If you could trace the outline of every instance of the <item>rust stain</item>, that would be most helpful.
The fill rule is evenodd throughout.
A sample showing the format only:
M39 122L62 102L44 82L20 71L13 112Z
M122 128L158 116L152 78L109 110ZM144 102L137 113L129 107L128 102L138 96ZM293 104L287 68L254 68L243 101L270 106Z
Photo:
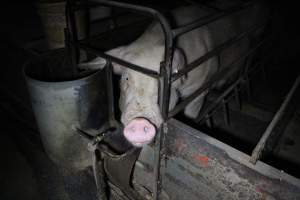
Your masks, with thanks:
M207 167L208 166L209 158L206 156L199 154L195 153L194 155L193 153L193 159L199 164L204 167Z

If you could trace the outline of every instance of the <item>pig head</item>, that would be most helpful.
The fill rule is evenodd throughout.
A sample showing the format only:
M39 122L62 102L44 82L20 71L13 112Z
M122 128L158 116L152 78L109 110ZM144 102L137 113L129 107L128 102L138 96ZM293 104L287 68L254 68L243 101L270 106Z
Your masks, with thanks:
M151 142L155 135L157 130L163 122L162 116L158 104L158 80L141 73L123 67L113 62L113 67L114 73L121 75L120 88L120 95L119 104L121 112L121 121L124 125L124 129L123 133L126 139L135 146L140 147ZM148 28L136 41L127 46L123 46L107 51L106 53L140 66L159 72L160 63L163 59L164 55L164 36L161 27L158 23L153 23ZM107 62L101 58L96 58L92 62L80 64L80 68L87 69L96 69L103 68ZM179 50L175 50L173 58L173 69L177 70L185 65L185 57ZM174 107L177 100L176 92L173 88L172 92L172 96L176 96L171 99L170 107Z

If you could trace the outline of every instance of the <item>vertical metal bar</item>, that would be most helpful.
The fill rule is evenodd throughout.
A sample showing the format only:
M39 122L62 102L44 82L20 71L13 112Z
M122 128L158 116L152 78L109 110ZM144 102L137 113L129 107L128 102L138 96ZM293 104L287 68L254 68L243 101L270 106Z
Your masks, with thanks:
M161 159L165 157L163 153L165 150L164 144L165 136L168 131L167 127L167 123L169 107L171 84L172 59L173 53L173 37L172 33L171 28L166 18L159 13L157 13L156 16L162 26L165 38L165 55L164 62L161 62L160 68L159 89L159 99L158 99L163 119L163 123L157 136L155 146L155 163L154 170L155 182L153 195L154 200L158 200L161 190L161 183L162 185L161 176Z
M92 155L93 161L93 173L97 190L97 198L100 200L108 200L106 192L107 190L107 183L105 180L104 161L101 154L98 155L98 150L96 150L92 152L93 156Z
M247 57L245 61L246 62L245 65L243 72L245 78L246 88L247 95L248 101L251 101L252 97L251 82L250 83L249 73L251 65L251 61L253 60L253 55L251 55Z
M229 114L228 103L227 103L225 98L226 98L225 96L224 99L222 101L223 112L224 120L226 125L229 126L230 123L229 118Z
M165 136L167 133L167 122L166 122L168 114L170 91L170 74L168 74L168 68L166 64L165 66L165 61L161 63L160 71L161 77L160 75L159 82L159 102L162 115L164 121L162 125L159 129L158 133L156 137L155 144L154 158L155 158L154 172L155 180L153 191L153 198L154 200L158 200L161 190L161 172L160 174L161 168L161 160L163 156L164 148L164 140Z
M67 56L67 60L69 57L71 64L70 68L71 68L72 77L75 78L76 76L77 71L76 62L76 58L74 54L73 48L70 42L71 41L70 36L70 32L67 27L66 29L65 27L64 31L65 41L65 45Z
M245 79L246 89L248 101L251 101L252 97L252 93L250 80L248 72L247 73L246 75L245 73Z
M161 177L160 173L161 155L160 153L161 149L161 138L163 131L163 124L158 130L158 132L155 139L155 143L154 158L154 172L153 170L155 180L153 190L153 199L156 200L158 199L161 191Z
M213 123L212 116L209 116L209 114L206 115L206 120L205 121L208 128L213 128Z
M113 75L112 73L113 67L111 63L112 62L107 62L107 64L105 68L106 72L107 93L108 99L108 112L109 124L112 126L115 120L115 111L114 104L113 87Z
M242 107L240 94L239 91L239 87L238 89L239 85L238 83L234 89L234 94L236 102L237 105L239 110L241 110Z
M77 34L78 32L76 24L75 14L73 10L74 5L75 1L73 0L67 0L66 5L66 10L65 8L66 16L66 24L70 41L74 42L74 43L78 42L78 36ZM76 65L79 61L80 53L79 48L75 45L70 45L72 46L71 49L72 59L74 59L74 62L73 67L76 67Z

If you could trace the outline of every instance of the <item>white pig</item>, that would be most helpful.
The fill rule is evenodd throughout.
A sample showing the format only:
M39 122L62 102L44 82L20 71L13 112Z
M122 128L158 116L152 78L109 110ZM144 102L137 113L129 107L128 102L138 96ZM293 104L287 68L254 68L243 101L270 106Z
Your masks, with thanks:
M128 69L113 62L114 72L121 75L121 80L120 84L121 92L119 103L122 113L121 120L125 127L123 133L126 139L135 146L140 147L151 142L155 136L157 128L161 125L163 121L158 104L158 81L155 79L141 73ZM232 16L217 21L179 36L176 40L176 48L174 52L172 67L173 74L185 67L187 63L190 63L223 42L256 23L258 19L257 15L252 12L260 10L255 7L250 7L246 10ZM159 72L160 63L164 57L165 44L163 31L159 24L154 22L147 29L140 37L129 45L123 46L107 51L106 53L140 66ZM192 71L183 79L179 79L172 84L169 109L174 108L179 98L185 98L202 86L218 69L221 66L228 64L241 55L248 49L248 39L246 38L239 43L231 47L222 53L219 59L214 57L203 63L198 67ZM178 26L190 23L210 13L195 6L180 7L172 12L174 19ZM184 114L190 118L196 118L202 106L206 93L206 91L190 103L184 110ZM103 68L106 62L101 58L97 58L89 63L81 63L80 67L86 69L96 69ZM254 19L247 19L249 13Z

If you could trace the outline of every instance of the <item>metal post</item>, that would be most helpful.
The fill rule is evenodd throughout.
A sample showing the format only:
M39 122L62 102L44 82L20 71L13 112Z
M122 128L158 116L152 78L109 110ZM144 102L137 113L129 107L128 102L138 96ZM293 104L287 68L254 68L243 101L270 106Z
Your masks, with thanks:
M248 101L250 102L252 98L252 91L251 84L248 72L245 76L245 79L246 89Z
M239 110L241 110L242 107L240 95L238 86L240 85L237 85L234 89L234 94L236 102L237 105Z
M212 115L211 117L208 113L205 118L207 119L205 121L208 128L213 128L213 124Z
M108 106L108 114L109 122L110 126L113 126L113 124L115 121L115 114L113 90L113 74L112 76L113 67L110 61L106 65L105 69L106 71L107 94Z
M102 155L98 151L96 148L92 153L93 153L93 173L97 190L97 196L98 200L107 200L107 192L106 194L107 188L107 183L105 179L104 162Z
M270 139L272 133L278 122L282 117L286 110L294 94L297 89L300 82L300 76L299 76L285 98L284 102L281 105L279 109L276 113L271 122L263 134L258 143L253 151L251 156L250 161L252 164L256 164L256 163L260 158L263 151L266 145L267 140Z
M226 125L229 126L230 123L229 118L229 114L228 103L227 103L225 98L226 98L225 96L223 100L222 98L222 104L223 110L224 120Z
M74 43L78 42L77 27L76 25L75 14L72 10L73 6L74 6L75 2L74 0L67 0L66 5L65 14L66 12L66 25L68 32L69 41ZM70 47L72 55L72 57L74 60L74 67L76 66L75 63L76 65L79 61L79 57L80 52L78 47L74 45L71 46L73 47Z

